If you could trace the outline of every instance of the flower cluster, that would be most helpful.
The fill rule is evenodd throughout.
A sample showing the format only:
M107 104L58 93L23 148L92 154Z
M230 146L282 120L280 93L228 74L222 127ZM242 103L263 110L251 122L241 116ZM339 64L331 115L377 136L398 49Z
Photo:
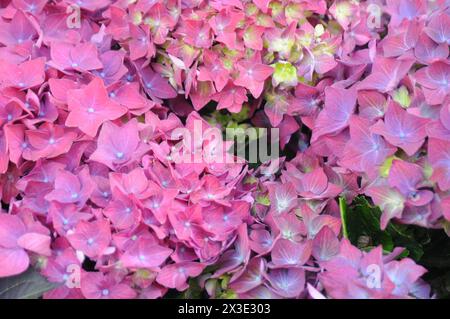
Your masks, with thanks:
M409 258L395 260L403 252L403 248L398 248L385 256L380 245L367 253L361 251L344 238L340 240L341 222L335 197L340 193L350 200L360 192L354 172L342 172L325 164L321 165L315 157L305 153L284 164L280 177L275 178L273 164L261 167L255 174L256 178L251 182L255 201L253 212L256 222L249 227L249 234L245 241L245 247L238 250L246 252L245 267L237 268L229 279L228 289L242 298L289 298L300 297L325 298L323 291L331 298L399 298L408 297L429 298L431 289L419 278L427 271L421 266L417 265ZM213 293L225 294L228 292L214 286ZM252 250L254 257L249 259Z
M386 254L380 246L364 253L341 235L342 222L336 198L341 197L349 203L358 195L366 196L382 209L381 228L385 229L391 221L431 228L450 229L450 18L447 0L153 0L10 0L0 7L0 195L4 211L0 215L0 278L22 273L31 265L37 267L47 279L60 285L43 296L47 298L160 298L170 290L187 291L191 277L209 297L274 298L430 298L430 287L420 278L427 270L408 258L401 258L402 247ZM241 127L278 128L280 149L288 155L270 160L254 169L231 153L232 143L219 135L199 135L196 128L224 130L228 124ZM173 157L180 153L194 157L201 152L200 160L179 162ZM218 120L220 116L233 118L233 124ZM219 152L221 161L206 160ZM183 131L195 139L185 141ZM217 149L217 138L226 149Z

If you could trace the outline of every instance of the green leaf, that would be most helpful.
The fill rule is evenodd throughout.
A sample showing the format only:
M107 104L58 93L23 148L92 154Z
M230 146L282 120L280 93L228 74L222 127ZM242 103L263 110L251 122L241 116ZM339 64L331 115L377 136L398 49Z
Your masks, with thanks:
M380 236L380 242L382 245L384 250L391 252L394 248L394 242L392 238L387 232L383 232Z
M248 119L249 117L250 112L250 108L248 104L246 103L244 103L240 112L238 113L231 113L231 118L239 123L240 123Z
M223 290L226 290L228 286L229 282L231 278L231 276L229 275L224 275L220 277L221 281L220 286Z
M224 290L218 297L218 299L237 299L238 296L237 295L234 291L230 290Z
M199 278L190 278L188 282L189 284L189 288L179 295L180 300L181 299L202 299L203 290L202 289L199 284L198 279Z
M424 245L424 254L420 262L428 271L424 276L424 279L431 284L433 291L437 294L438 298L450 298L450 237L442 230L434 229L436 230L428 230L426 243Z
M356 197L351 206L345 208L344 218L342 218L343 226L346 230L349 239L352 243L360 248L374 247L382 244L384 250L388 252L392 251L396 247L405 247L408 251L408 255L417 261L423 256L423 245L427 239L426 233L418 234L419 230L411 226L397 224L391 221L386 228L386 230L381 230L380 224L381 210L377 207L372 205L363 197ZM345 204L340 202L340 207ZM341 216L343 210L341 207Z
M376 209L372 208L365 198L361 197L357 197L350 207L346 208L345 219L343 219L343 228L347 228L347 233L348 239L354 244L360 247L362 246L357 244L361 242L360 238L364 238L365 246L375 246L381 243L380 237L382 232L380 229L379 215ZM339 206L342 206L341 201ZM342 208L341 213L342 215Z
M428 272L423 277L432 287L438 298L450 298L450 238L443 229L429 229L413 225L405 225L391 221L383 232L380 228L380 220L381 212L379 208L371 205L364 196L355 198L352 204L344 208L344 203L340 202L342 221L343 225L347 230L349 240L363 251L368 251L381 244L385 253L392 251L396 247L403 247L406 249L395 259L401 259L407 257L411 258L421 265L426 268Z
M420 235L424 246L424 254L421 263L427 268L434 268L442 270L450 270L450 239L447 235L443 230L428 230L426 234Z
M21 274L14 276L3 278L0 279L0 299L36 299L42 296L46 292L58 286L57 284L48 282L45 278L40 275L37 271L30 267L27 271Z
M439 299L449 299L450 297L450 271L445 272L447 273L440 274L436 276L437 275L431 277L433 278L427 280L432 286L434 292L436 292ZM428 274L426 274L425 277L428 277Z

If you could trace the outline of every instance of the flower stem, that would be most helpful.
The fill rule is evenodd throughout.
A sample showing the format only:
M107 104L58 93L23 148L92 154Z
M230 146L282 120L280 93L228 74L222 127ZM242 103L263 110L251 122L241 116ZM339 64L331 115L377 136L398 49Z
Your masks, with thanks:
M345 198L341 197L339 199L340 216L341 216L342 227L343 237L348 239L347 220L347 207L346 203Z

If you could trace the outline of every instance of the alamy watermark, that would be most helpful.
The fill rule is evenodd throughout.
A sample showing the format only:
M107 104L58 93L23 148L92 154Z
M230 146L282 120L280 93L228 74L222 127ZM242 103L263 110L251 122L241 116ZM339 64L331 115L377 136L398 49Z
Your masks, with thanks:
M81 28L81 7L75 4L72 4L67 7L66 12L69 15L66 19L66 24L69 29L77 29Z
M215 163L220 164L224 163L228 164L233 163L263 163L279 157L279 128L257 128L253 127L245 128L226 128L224 133L218 127L211 127L204 129L204 122L200 120L195 120L193 124L193 129L183 128L178 128L172 131L171 136L171 140L178 141L171 149L170 153L167 159L175 164L184 163Z
M382 9L380 5L373 3L369 3L366 9L367 17L367 25L368 29L373 30L381 27L381 18L383 13Z
M71 289L74 288L80 288L81 286L81 267L77 264L69 264L66 268L66 272L63 276L63 280L66 287Z

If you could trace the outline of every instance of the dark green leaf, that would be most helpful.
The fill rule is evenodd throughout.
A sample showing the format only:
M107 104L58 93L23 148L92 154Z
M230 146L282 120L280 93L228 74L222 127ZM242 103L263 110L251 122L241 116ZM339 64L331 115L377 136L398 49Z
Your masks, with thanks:
M201 299L202 297L203 291L199 285L198 280L197 278L190 278L188 282L189 283L189 287L182 295L182 299Z
M344 221L346 225L349 240L355 245L361 248L369 246L377 246L381 244L384 250L390 252L396 247L405 247L408 251L408 255L417 261L423 256L423 244L429 240L426 233L418 234L421 231L416 227L397 224L393 222L389 223L385 231L381 230L380 223L381 212L379 208L370 204L365 197L357 197L350 206L346 208L346 215Z
M0 279L0 299L36 299L42 296L46 292L56 287L57 285L49 282L36 271L32 268L29 268L27 271L21 274L14 276L3 278Z
M379 208L371 205L365 197L360 196L356 198L351 205L343 207L340 200L341 213L343 225L343 229L346 229L347 235L350 241L364 251L368 251L381 244L385 253L392 251L396 247L403 247L406 249L395 259L401 259L407 257L411 258L426 268L428 272L423 277L432 287L438 298L450 298L450 237L441 229L429 229L411 225L400 224L393 221L389 223L383 232L380 228L380 220L381 212Z

